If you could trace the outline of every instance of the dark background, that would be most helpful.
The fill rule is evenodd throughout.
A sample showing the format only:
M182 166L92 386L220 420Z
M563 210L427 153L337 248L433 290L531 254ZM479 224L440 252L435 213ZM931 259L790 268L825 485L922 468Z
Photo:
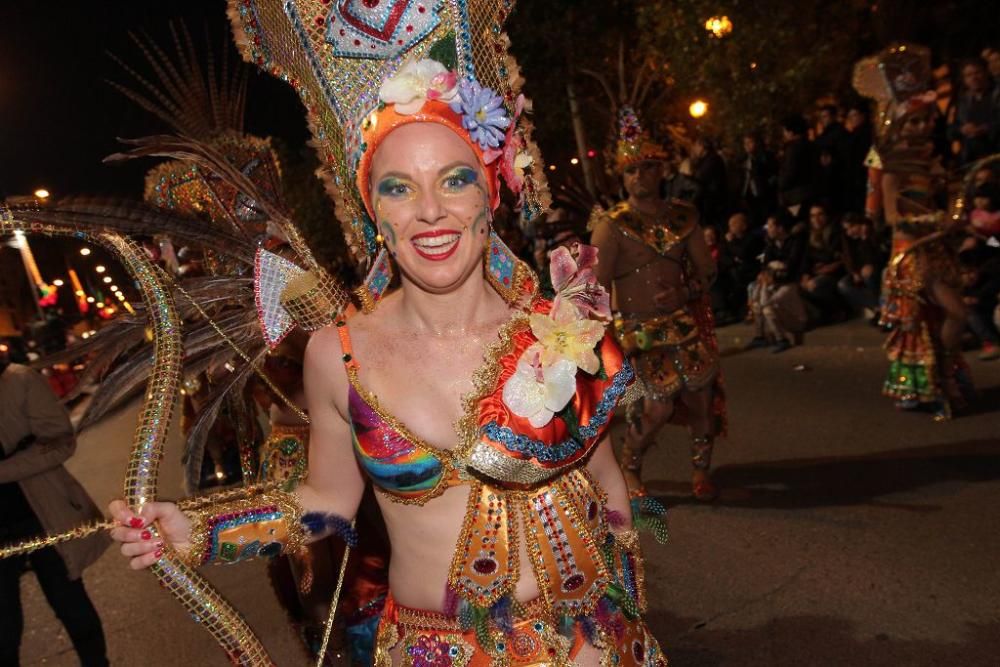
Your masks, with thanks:
M102 158L120 149L115 137L136 137L167 129L107 84L107 79L133 86L132 78L108 56L109 51L143 72L150 71L142 55L128 37L129 30L146 34L165 47L171 41L170 20L184 19L198 48L204 47L206 29L217 57L222 48L230 49L233 61L239 58L232 43L224 0L149 2L102 1L82 2L39 2L35 0L4 0L0 5L0 197L28 194L43 186L56 196L80 193L117 194L141 198L144 173L155 163L143 160L115 166L101 164ZM291 87L251 68L246 130L259 136L278 135L295 147L303 144L307 136L303 109Z
M103 166L101 158L120 149L115 137L135 137L166 129L108 85L107 79L132 85L130 77L108 56L109 51L144 72L150 71L138 49L130 42L128 31L144 33L166 47L170 40L169 21L183 19L189 27L197 46L204 47L206 30L216 54L225 47L237 58L231 39L225 0L109 0L73 1L3 0L0 4L0 197L29 194L41 186L56 196L85 193L141 197L144 172L154 163L142 160L116 166ZM565 102L566 63L584 61L600 70L612 52L583 38L588 23L596 23L596 35L617 42L616 32L634 42L644 27L634 25L634 3L627 0L521 0L508 27L514 38L514 50L527 77L526 93L536 101L538 137L547 160L563 163L575 152ZM833 87L848 88L850 67L855 59L893 40L914 40L931 46L937 62L954 63L990 44L1000 44L996 1L948 0L933 3L922 0L830 0L851 3L864 19L856 36L856 53L843 53L843 81L829 83ZM301 150L307 136L303 111L291 87L251 68L246 130L254 135L279 137L294 152ZM580 86L589 142L600 149L606 138L607 119L601 115L606 103L597 88L583 79ZM766 41L767 26L738 26L760 32ZM559 43L559 58L550 54L552 43ZM829 25L829 31L845 30L848 26Z

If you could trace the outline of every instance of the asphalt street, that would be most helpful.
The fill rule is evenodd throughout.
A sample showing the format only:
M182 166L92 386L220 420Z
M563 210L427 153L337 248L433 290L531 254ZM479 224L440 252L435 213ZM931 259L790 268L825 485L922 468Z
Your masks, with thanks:
M776 356L765 350L741 352L750 331L741 325L720 330L730 411L730 436L716 446L716 479L725 491L710 507L688 498L687 436L680 428L665 430L647 462L648 487L670 507L671 539L664 547L645 539L651 606L648 621L676 667L755 666L759 665L1000 666L1000 576L996 568L1000 537L1000 362L979 362L969 355L981 396L968 415L939 425L929 415L900 413L879 392L885 365L879 332L857 321L809 333L804 346ZM131 572L113 547L85 574L85 582L103 619L112 664L162 666L227 664L211 639L146 573ZM307 664L259 564L209 568L205 572L248 618L280 666ZM126 410L85 433L69 466L102 506L120 493L135 414ZM66 633L50 611L32 575L21 584L27 624L21 653L24 665L77 665ZM162 466L163 495L180 495L179 453L174 441Z

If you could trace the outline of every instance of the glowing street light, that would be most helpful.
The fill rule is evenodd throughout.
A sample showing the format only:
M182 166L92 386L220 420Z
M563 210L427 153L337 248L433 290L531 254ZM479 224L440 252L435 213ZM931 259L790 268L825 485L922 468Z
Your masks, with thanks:
M692 117L696 119L702 118L707 114L709 105L706 101L699 99L691 103L689 107L689 112Z
M579 159L575 157L571 159L570 162L573 165L578 165L579 163Z
M91 250L86 247L84 247L79 250L81 256L88 256L91 254Z
M49 191L43 188L38 188L40 189L35 190L33 194L37 199L44 200L50 197Z
M106 276L103 278L103 282L106 284L110 284L113 280L110 276Z
M52 284L57 287L61 287L64 285L64 281L61 279L57 279L53 280Z
M111 292L117 292L119 291L117 286L112 284L109 288Z
M87 303L95 303L95 298L92 296L88 296L86 299Z
M554 164L552 164L548 166L550 171L555 171L557 168L558 167Z
M106 267L102 265L97 265L94 270L98 273L103 273L106 271Z
M730 19L726 16L717 17L713 16L706 21L705 28L713 37L720 39L730 34L733 29L733 25Z

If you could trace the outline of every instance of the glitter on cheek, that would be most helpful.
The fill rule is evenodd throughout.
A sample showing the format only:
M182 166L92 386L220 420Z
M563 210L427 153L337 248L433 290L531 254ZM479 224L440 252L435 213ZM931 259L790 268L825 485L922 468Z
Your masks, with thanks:
M397 246L397 239L395 231L391 223L387 220L383 220L380 224L380 230L385 240L386 245L391 251Z

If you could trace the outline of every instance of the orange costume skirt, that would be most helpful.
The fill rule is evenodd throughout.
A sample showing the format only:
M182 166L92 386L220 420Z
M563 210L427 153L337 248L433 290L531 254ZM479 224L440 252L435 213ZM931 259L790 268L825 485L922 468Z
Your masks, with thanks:
M504 632L494 622L463 624L461 617L414 609L397 604L390 594L380 623L373 664L377 667L488 667L501 665L522 667L570 665L588 641L603 652L601 664L628 667L667 667L667 661L659 646L640 618L628 620L621 613L612 621L613 633L593 629L589 638L584 625L578 621L560 632L557 624L547 617L541 599L518 605L513 614L511 626ZM491 647L491 651L484 650L483 645Z

